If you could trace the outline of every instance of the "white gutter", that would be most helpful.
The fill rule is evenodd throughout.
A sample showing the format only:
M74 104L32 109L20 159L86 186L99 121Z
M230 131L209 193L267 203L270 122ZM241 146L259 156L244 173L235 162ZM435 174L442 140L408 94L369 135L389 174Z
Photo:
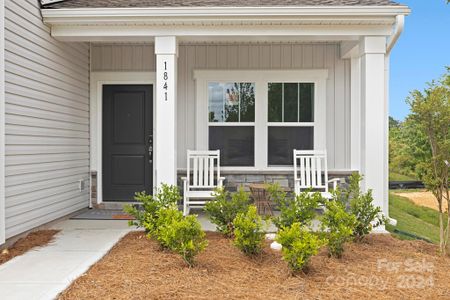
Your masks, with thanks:
M396 18L396 23L393 35L391 37L388 41L386 50L386 54L388 55L392 49L402 33L404 28L405 16L403 15L397 15Z
M327 17L339 17L346 16L350 17L373 16L388 16L405 15L410 12L409 7L400 5L396 6L329 6L289 7L190 7L156 7L134 8L80 8L58 9L42 9L43 18L56 18L67 17L76 18L97 17L102 18L119 17L214 17L233 17L237 18L242 17L280 16Z

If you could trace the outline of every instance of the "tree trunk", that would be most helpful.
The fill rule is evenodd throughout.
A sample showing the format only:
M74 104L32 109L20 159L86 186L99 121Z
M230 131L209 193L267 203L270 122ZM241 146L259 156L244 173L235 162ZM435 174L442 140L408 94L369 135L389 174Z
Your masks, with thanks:
M445 255L446 249L444 241L444 235L445 237L444 230L444 222L443 218L444 214L441 209L439 213L439 218L440 236L440 241L439 246L440 244L440 249L441 255Z
M446 238L445 236L446 242L446 247L448 251L447 253L450 253L450 246L449 242L450 234L450 203L448 187L446 187L447 203L447 221Z
M448 213L447 218L447 225L445 237L445 239L444 254L443 252L444 256L447 252L446 252L448 247L450 246L448 242L449 242L450 230L449 231L450 227L450 213ZM450 249L449 250L450 252Z

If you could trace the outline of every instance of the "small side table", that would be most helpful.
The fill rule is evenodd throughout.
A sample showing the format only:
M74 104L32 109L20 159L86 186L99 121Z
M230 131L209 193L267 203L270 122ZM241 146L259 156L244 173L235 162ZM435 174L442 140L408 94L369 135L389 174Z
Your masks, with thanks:
M263 215L267 215L267 211L272 217L273 213L273 212L270 200L270 196L268 192L268 185L266 184L250 184L249 187L256 206L257 208L258 214Z

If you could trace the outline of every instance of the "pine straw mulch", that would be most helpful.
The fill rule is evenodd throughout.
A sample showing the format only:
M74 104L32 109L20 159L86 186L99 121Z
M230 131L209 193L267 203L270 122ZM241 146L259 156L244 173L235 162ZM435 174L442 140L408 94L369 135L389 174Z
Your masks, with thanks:
M197 257L197 267L187 268L179 256L171 253L160 251L156 243L146 238L143 232L132 232L126 236L100 261L62 293L59 299L450 299L450 257L443 258L438 255L436 246L422 241L400 241L388 235L371 235L361 243L347 245L345 255L340 259L328 258L325 250L312 259L307 273L294 276L290 275L286 263L281 260L280 253L274 252L266 245L263 255L254 259L247 258L236 249L229 240L216 233L206 233L209 244L205 251Z
M17 256L19 256L32 249L32 248L45 246L46 245L53 241L54 237L60 230L39 230L30 233L26 236L16 241L11 247L3 249L0 253L0 265L8 261Z

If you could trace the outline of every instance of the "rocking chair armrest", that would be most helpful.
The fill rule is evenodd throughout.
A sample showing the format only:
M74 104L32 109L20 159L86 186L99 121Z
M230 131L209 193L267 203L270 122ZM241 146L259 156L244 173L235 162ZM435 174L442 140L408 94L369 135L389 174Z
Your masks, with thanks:
M333 183L333 190L336 190L338 183L339 183L343 180L340 178L335 178L328 180L328 183Z
M183 182L183 190L184 194L187 192L189 184L189 181L187 177L181 177L181 179Z
M219 177L218 180L218 184L217 182L218 186L218 187L222 187L223 186L223 182L225 179L225 177Z

